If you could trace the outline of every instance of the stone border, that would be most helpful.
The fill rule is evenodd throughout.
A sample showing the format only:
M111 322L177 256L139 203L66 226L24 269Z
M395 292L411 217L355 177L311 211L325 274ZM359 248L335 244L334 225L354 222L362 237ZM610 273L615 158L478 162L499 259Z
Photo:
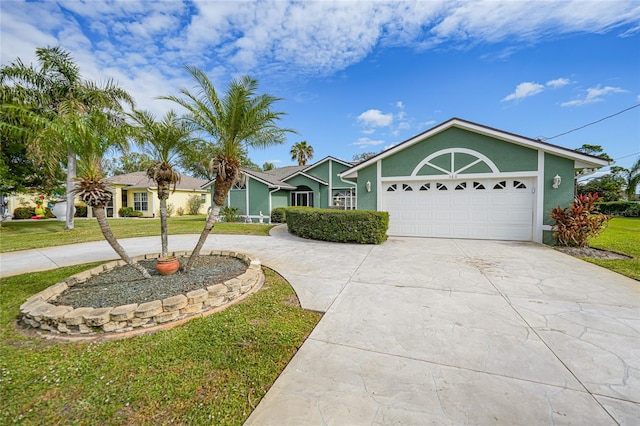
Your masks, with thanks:
M123 337L140 332L149 332L180 324L194 317L216 312L242 300L259 289L265 280L260 261L245 254L229 251L204 251L199 255L234 257L243 261L247 266L247 270L237 277L221 283L163 299L143 303L104 308L57 306L51 303L68 288L86 281L90 278L126 264L123 260L113 261L74 275L28 298L20 307L22 323L39 330L47 330L47 334L58 337L91 337L112 335L116 334ZM133 257L137 261L159 258L160 254L153 254ZM180 257L188 256L192 252L174 252L173 255Z

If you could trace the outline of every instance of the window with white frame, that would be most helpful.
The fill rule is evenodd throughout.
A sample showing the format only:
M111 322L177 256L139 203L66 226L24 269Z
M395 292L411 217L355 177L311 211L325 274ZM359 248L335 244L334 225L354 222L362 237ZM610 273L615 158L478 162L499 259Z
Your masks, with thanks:
M313 192L310 187L302 186L297 188L299 190L291 192L291 206L303 206L314 207Z
M139 211L148 211L148 194L145 192L136 192L132 195L134 195L134 210Z
M352 210L356 208L356 199L354 190L347 190L345 191L341 191L336 193L333 198L333 205L341 209L348 210Z

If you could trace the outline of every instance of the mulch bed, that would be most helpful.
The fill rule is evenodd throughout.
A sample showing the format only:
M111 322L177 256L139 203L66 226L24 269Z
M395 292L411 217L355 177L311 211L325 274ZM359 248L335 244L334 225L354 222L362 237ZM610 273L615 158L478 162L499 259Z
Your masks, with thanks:
M234 257L222 256L199 256L188 275L178 272L172 275L164 276L159 274L155 268L156 260L144 260L139 263L149 271L152 279L144 279L139 272L128 266L119 267L91 278L83 283L73 286L59 296L54 304L71 306L75 308L84 307L103 308L159 300L216 284L236 277L244 273L247 269L247 265L242 261ZM179 258L181 265L185 265L188 258Z
M588 258L607 259L631 259L631 257L620 253L592 248L566 247L557 246L553 248L555 249L569 255L576 257Z

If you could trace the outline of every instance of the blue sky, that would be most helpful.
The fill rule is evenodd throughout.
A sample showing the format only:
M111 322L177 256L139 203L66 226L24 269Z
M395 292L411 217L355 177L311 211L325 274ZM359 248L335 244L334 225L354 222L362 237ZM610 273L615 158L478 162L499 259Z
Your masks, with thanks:
M87 79L115 79L135 97L138 106L160 115L176 105L153 98L178 93L179 87L194 88L183 67L188 64L203 69L221 90L233 77L248 74L260 80L260 90L285 99L276 105L287 114L281 125L297 130L300 135L290 135L286 145L251 152L252 161L260 165L269 160L279 166L293 164L288 153L292 144L304 139L315 148L315 160L331 155L349 161L355 154L386 149L454 116L533 138L549 138L640 104L640 1L533 1L435 2L334 1L308 2L270 1L249 2L229 1L4 1L0 3L0 59L3 66L19 57L26 63L34 60L36 47L58 45L70 51ZM600 145L623 167L629 167L640 154L640 106L549 142L573 149L585 143Z

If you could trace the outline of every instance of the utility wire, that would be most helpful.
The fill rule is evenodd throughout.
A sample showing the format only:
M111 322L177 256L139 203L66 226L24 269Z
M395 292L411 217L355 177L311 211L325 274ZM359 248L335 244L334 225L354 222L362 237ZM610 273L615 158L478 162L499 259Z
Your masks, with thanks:
M551 137L544 137L540 139L547 141L576 131L592 125L613 117L635 108L640 107L640 103L630 107L600 119L589 123L584 125L568 131Z

